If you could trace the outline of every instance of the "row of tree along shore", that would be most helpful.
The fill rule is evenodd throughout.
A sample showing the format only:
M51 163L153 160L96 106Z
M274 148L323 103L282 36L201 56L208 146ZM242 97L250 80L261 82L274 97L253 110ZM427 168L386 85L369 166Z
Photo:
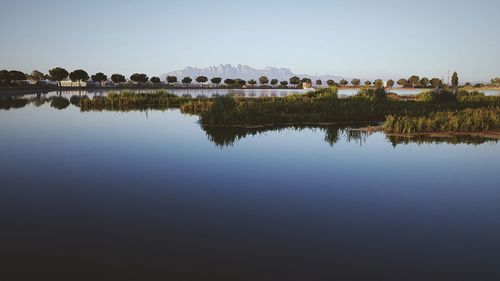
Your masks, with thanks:
M284 88L321 87L325 86L334 87L356 87L363 86L384 87L391 88L397 85L404 88L442 88L447 84L438 78L433 78L421 77L414 75L408 78L402 78L396 81L377 79L373 81L363 81L355 78L350 81L343 79L339 81L329 80L325 81L319 80L313 81L309 78L291 77L286 81L282 81L264 76L254 79L246 80L237 78L233 79L223 79L220 77L209 78L205 76L191 77L184 77L168 76L163 80L156 76L150 77L143 73L136 73L131 75L128 80L124 75L116 73L109 76L101 72L90 75L84 70L80 69L69 72L65 69L61 67L57 67L48 71L48 75L36 70L29 74L14 70L0 70L0 86L37 87L64 87L65 83L71 80L70 87L94 88L105 87L134 88L142 87L151 88L171 87L196 88L212 87L219 88ZM500 78L494 78L489 85L464 83L464 85L480 87L485 86L500 86ZM452 86L458 83L458 76L456 72L452 75Z

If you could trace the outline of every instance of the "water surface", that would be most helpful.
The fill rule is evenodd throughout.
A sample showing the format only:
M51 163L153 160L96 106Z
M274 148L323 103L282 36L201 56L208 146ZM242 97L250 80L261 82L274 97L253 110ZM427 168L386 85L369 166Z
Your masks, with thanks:
M500 280L500 184L500 144L485 139L463 140L426 140L414 141L391 139L380 133L368 135L348 128L322 127L268 128L248 130L199 126L197 116L182 115L179 111L81 112L73 104L59 109L48 104L29 103L23 107L0 110L0 225L2 275L34 280L97 280L101 279L140 280Z

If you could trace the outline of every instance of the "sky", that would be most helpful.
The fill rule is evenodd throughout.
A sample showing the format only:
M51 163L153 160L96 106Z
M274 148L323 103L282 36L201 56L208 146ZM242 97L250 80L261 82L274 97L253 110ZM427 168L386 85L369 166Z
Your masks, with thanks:
M415 74L420 76L446 78L449 72L457 71L463 81L486 81L500 75L500 0L435 0L405 1L401 0L301 1L222 0L214 1L185 0L153 1L110 1L100 0L78 1L39 1L17 0L3 2L0 11L0 69L16 69L28 72L37 69L46 72L57 65L70 70L82 68L92 74L96 72L131 74L137 72L158 75L189 66L200 67L223 64L243 64L258 68L270 66L291 68L294 73L325 74L372 79L406 77Z

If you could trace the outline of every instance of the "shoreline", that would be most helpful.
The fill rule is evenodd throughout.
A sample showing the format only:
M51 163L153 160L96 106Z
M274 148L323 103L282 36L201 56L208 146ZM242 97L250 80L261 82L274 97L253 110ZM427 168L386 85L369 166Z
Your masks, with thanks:
M361 128L359 129L354 129L361 131L370 133L377 132L382 132L386 134L386 136L408 138L422 137L435 138L441 138L464 137L480 137L500 140L500 131L495 131L473 132L426 132L405 134L401 133L391 133L385 132L383 125L373 127L371 126Z
M382 121L377 121L373 122L297 122L287 123L271 124L273 123L266 124L244 125L228 125L206 124L200 123L201 126L208 127L220 127L235 128L247 129L270 128L278 127L301 126L326 126L341 125L358 124L362 124L366 125L367 123L380 124L376 126L379 126L384 122ZM358 129L352 129L355 130L362 130L362 128Z
M137 90L141 91L146 90L156 91L163 90L187 90L185 91L194 90L301 90L305 91L309 90L313 90L316 88L309 89L289 88L268 88L250 87L244 88L218 87L186 87L164 86L162 87L143 87L121 88L96 87L91 88L81 87L83 88L73 87L56 87L34 88L26 88L22 87L14 88L0 88L0 95L21 95L42 93L51 92L66 92L73 91L71 92L82 91L116 91ZM411 91L426 91L432 88L406 88L394 87L385 89L389 92L392 90L413 92ZM479 88L471 87L463 87L462 89L473 91L500 91L500 87L483 87ZM366 87L338 87L339 90L359 90ZM407 94L402 92L402 95L414 95L413 93Z

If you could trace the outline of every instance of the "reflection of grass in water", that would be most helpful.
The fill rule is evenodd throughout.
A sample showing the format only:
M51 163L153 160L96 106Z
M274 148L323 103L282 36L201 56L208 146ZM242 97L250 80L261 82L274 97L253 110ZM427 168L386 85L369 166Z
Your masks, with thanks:
M417 136L411 137L391 136L387 136L387 138L395 148L398 145L404 145L415 144L419 145L430 144L451 144L455 145L459 144L476 145L480 145L486 143L490 143L494 144L498 143L499 139L494 139L476 136L459 136L439 137Z
M305 125L285 126L263 127L248 128L240 127L212 126L202 125L202 128L211 142L220 147L233 146L237 141L247 137L262 134L268 132L281 132L287 130L300 131L310 129L318 129L325 132L324 140L331 146L340 141L342 136L344 137L347 142L356 142L361 145L365 142L370 133L357 130L352 130L352 127L348 126L309 126Z
M333 147L337 143L341 141L357 143L361 146L366 142L368 138L372 133L356 129L367 125L358 124L347 126L308 126L304 125L268 127L258 127L252 128L202 125L202 128L205 132L209 140L219 147L225 147L232 146L238 141L245 138L254 136L269 132L281 132L286 130L301 131L311 129L319 129L325 133L324 141ZM498 140L481 137L463 137L455 136L448 138L431 138L423 136L408 138L410 137L404 137L386 136L394 147L399 144L409 144L414 143L419 144L438 143L451 144L470 144L477 145L485 143L497 143Z

